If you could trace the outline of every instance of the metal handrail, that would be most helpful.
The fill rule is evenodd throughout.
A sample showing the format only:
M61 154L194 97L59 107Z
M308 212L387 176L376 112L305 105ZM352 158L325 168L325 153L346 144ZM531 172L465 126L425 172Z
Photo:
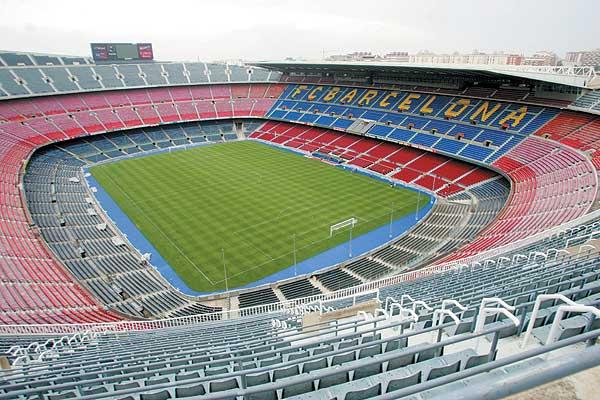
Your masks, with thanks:
M502 314L511 320L517 328L520 324L520 320L511 312L515 310L515 307L509 305L500 298L484 298L481 303L476 321L474 332L478 333L483 331L486 317L490 315L498 314ZM493 305L495 304L499 305L499 307L488 307L488 305Z
M550 332L547 338L546 345L552 344L558 340L560 336L560 324L565 314L570 312L585 313L591 313L598 318L600 318L600 310L596 307L577 304L575 305L563 305L559 307L550 330Z
M565 296L561 294L543 294L538 296L537 297L533 309L530 316L528 326L524 336L521 344L521 348L524 348L526 346L534 326L534 321L535 321L540 310L540 306L543 301L550 300L559 300L571 306L577 305L579 304Z

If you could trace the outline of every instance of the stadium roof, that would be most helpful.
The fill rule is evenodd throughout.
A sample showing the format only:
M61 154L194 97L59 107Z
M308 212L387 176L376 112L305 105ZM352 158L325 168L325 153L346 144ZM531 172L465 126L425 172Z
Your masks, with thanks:
M390 62L356 62L324 61L274 61L251 63L254 65L286 72L344 72L383 73L409 75L427 75L431 74L440 75L445 75L449 78L456 78L460 79L471 78L490 79L509 78L527 81L537 81L589 89L595 89L600 88L600 78L593 67L554 66L524 66L502 65L438 64L414 64Z

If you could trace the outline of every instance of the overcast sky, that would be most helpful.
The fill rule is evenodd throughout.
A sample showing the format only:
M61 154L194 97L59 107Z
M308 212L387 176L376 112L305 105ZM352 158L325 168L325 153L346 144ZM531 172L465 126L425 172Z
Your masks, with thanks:
M375 0L210 0L99 0L0 0L0 49L82 55L90 55L89 42L152 42L156 60L202 60L207 61L223 59L270 60L288 57L321 58L323 54L328 55L359 51L369 51L381 54L391 51L407 51L411 53L426 49L436 52L469 52L475 49L488 52L500 50L530 53L540 50L552 50L563 56L566 51L600 48L600 0Z

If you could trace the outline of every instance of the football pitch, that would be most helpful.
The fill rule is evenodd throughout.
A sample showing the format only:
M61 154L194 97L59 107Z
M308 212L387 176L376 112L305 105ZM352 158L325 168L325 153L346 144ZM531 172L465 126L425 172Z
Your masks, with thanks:
M405 188L393 187L370 177L337 168L320 161L294 154L252 141L241 141L207 146L115 162L92 167L90 172L137 227L191 289L206 292L225 289L223 260L225 259L229 289L248 284L292 265L306 259L349 240L350 227L339 230L330 237L330 225L355 217L358 221L350 233L357 236L389 223L391 217L397 219L416 210L418 194ZM420 207L427 201L422 197Z

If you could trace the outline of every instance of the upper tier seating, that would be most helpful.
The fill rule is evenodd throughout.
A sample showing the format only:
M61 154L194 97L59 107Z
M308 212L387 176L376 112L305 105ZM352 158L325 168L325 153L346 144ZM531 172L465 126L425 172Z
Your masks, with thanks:
M589 153L592 157L592 161L597 169L600 170L600 119L592 115L567 111L563 111L547 123L536 132L536 135L547 137L553 140L561 142L571 147L577 148Z
M596 90L597 91L591 91L580 97L572 104L570 108L577 109L586 109L591 110L600 111L600 91Z
M49 54L26 53L6 51L0 51L0 66L39 65L39 66L54 65L59 66L63 65L84 64L88 64L92 63L92 60L87 58L76 56L61 56Z
M539 107L455 97L408 92L342 87L299 85L290 85L268 115L272 118L313 124L318 126L345 129L350 129L354 119L368 120L372 124L369 134L395 141L430 147L453 155L457 155L481 162L491 163L515 146L527 135L533 132L556 114L554 110Z
M465 88L433 87L405 84L391 83L386 79L380 80L375 76L372 83L368 82L366 78L351 80L336 79L332 77L312 76L292 76L285 74L281 78L281 82L316 84L356 86L382 88L387 89L409 91L418 93L433 94L442 94L467 97L489 99L496 99L514 101L521 103L547 106L563 108L572 104L572 101L553 98L541 97L536 96L532 91L526 90L516 90L508 88L469 86ZM448 81L441 81L441 85L448 85Z
M247 82L251 80L255 82L278 82L281 73L254 67L225 66L225 64L181 63L125 64L113 66L103 65L94 65L83 61L74 66L75 60L67 60L63 57L66 65L55 64L50 59L14 53L0 53L0 61L4 58L5 64L12 67L4 67L0 62L0 97L28 96L51 93L55 94L86 91L92 89L107 89L123 87L139 87L162 86L180 84L208 83L210 78L211 83ZM18 68L17 63L28 65L40 65L40 68ZM48 67L44 61L54 64Z

